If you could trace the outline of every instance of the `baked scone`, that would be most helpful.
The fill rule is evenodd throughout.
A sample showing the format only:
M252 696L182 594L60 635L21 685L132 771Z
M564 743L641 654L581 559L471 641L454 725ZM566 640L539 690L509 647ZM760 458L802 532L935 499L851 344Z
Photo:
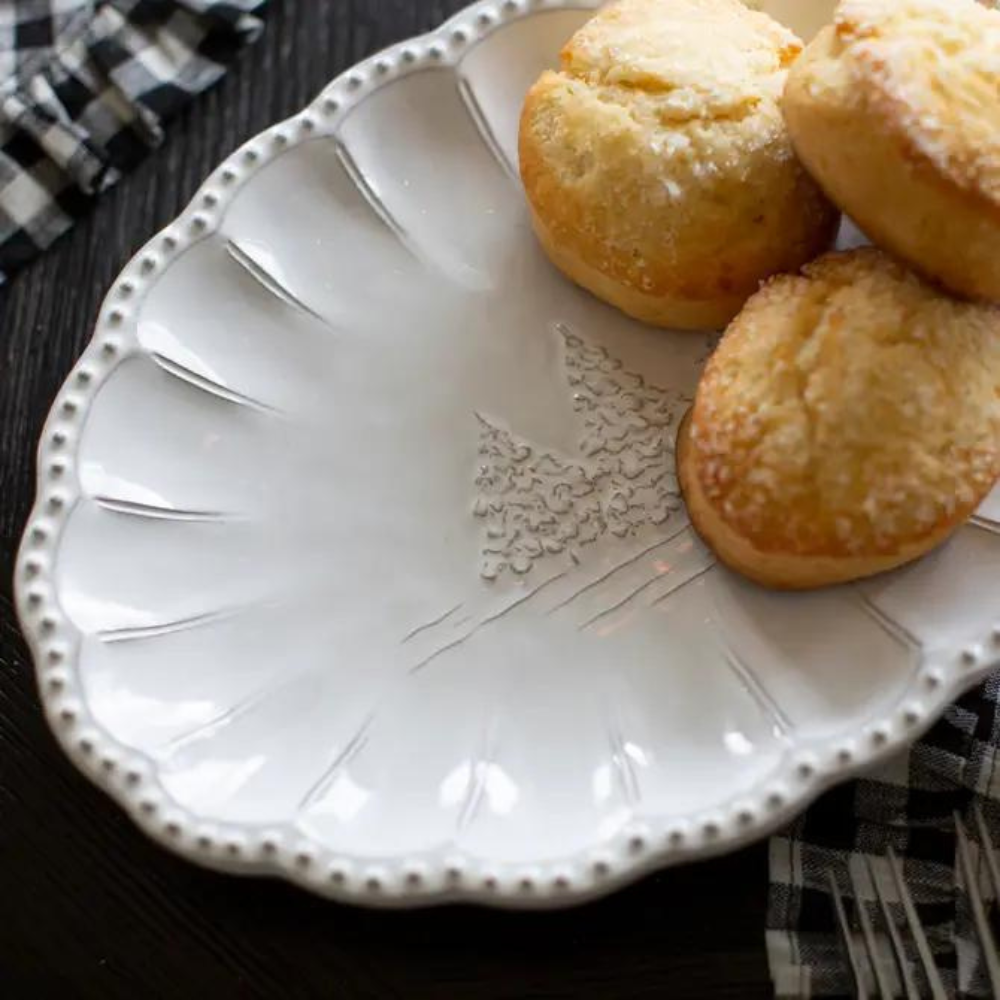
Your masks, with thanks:
M829 245L838 215L796 160L778 107L788 67L802 48L798 38L766 15L748 10L739 0L624 0L601 11L571 39L562 52L560 72L545 72L527 94L520 127L520 170L539 238L554 263L574 281L638 319L664 327L722 328L766 276L796 267Z
M798 155L830 196L877 242L959 295L1000 301L1000 13L972 0L842 0L832 25L822 30L791 69L782 105Z
M981 503L1000 475L1000 308L950 297L877 249L867 248L820 257L797 274L776 277L753 296L730 326L706 368L691 411L678 436L679 476L693 526L723 562L756 581L778 588L807 589L869 576L912 561L945 540Z

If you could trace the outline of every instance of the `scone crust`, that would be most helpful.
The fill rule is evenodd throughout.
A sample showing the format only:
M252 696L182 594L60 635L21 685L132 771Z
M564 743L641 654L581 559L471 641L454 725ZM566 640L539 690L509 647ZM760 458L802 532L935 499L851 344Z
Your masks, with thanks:
M692 522L724 562L772 587L815 587L870 575L908 562L939 544L977 508L1000 476L1000 309L948 297L881 252L868 248L821 257L797 274L775 278L753 297L728 329L701 379L689 420L679 436L679 471Z
M724 326L764 277L799 265L829 245L838 215L796 160L778 106L789 64L802 49L798 38L765 15L748 10L737 0L625 0L600 12L563 48L560 72L545 72L529 92L522 114L520 134L521 173L539 237L556 264L574 280L635 317L657 325L696 328Z
M1000 300L1000 104L997 100L996 52L1000 51L1000 13L971 0L842 0L832 26L826 27L806 49L789 74L782 106L797 154L828 193L875 240L956 293L988 300Z

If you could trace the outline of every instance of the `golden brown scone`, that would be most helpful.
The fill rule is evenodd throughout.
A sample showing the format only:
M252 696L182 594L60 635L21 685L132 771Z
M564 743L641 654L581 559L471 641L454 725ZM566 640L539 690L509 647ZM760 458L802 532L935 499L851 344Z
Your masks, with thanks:
M1000 13L971 0L842 0L833 25L822 30L791 69L782 106L798 155L831 197L865 230L869 237L960 295L1000 301Z
M732 323L705 369L690 416L678 437L679 475L693 525L724 563L762 583L779 588L806 589L868 576L914 560L945 540L981 503L1000 475L1000 308L951 298L878 250L868 248L820 257L797 274L776 277L756 294Z
M788 66L802 48L797 38L766 15L748 10L737 0L624 0L603 10L571 39L562 52L560 72L545 72L529 92L522 114L520 136L521 172L539 238L555 264L573 280L636 318L664 327L713 328L724 326L762 279L778 271L796 267L829 245L837 214L794 157L778 106Z

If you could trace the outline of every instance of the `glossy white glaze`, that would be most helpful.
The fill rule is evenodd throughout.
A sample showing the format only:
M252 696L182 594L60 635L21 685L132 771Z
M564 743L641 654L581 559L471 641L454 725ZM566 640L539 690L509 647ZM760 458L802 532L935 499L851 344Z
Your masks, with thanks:
M905 571L863 585L803 596L769 594L722 571L687 527L672 467L672 437L712 338L647 330L570 286L550 267L533 240L512 168L517 111L524 89L586 13L558 2L478 4L434 34L375 57L331 85L303 114L254 139L215 172L186 212L131 262L109 294L92 343L59 396L40 445L39 494L17 565L18 602L50 720L71 757L159 839L200 862L227 869L279 873L334 897L393 905L466 898L512 905L553 905L597 894L651 867L726 849L766 832L835 780L900 745L997 660L997 608L989 598L1000 564L995 501L942 552Z

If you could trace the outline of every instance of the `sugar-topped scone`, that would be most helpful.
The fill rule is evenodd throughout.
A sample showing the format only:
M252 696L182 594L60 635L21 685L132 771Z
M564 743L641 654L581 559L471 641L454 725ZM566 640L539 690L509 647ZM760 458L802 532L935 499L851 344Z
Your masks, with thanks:
M1000 12L971 0L842 0L833 25L820 32L791 70L782 104L797 153L826 191L876 241L958 294L1000 301Z
M622 0L599 13L571 39L562 52L560 71L543 73L527 96L519 129L521 172L539 238L554 263L574 281L636 318L665 327L712 328L724 326L763 279L781 270L794 269L829 245L838 215L796 160L778 107L788 67L802 49L798 38L766 15L748 9L738 0Z
M730 326L708 364L678 441L679 474L692 523L723 562L759 582L779 588L811 588L869 576L911 561L944 541L981 503L1000 475L1000 308L954 299L878 250L867 248L819 258L799 274L776 277L751 299Z

